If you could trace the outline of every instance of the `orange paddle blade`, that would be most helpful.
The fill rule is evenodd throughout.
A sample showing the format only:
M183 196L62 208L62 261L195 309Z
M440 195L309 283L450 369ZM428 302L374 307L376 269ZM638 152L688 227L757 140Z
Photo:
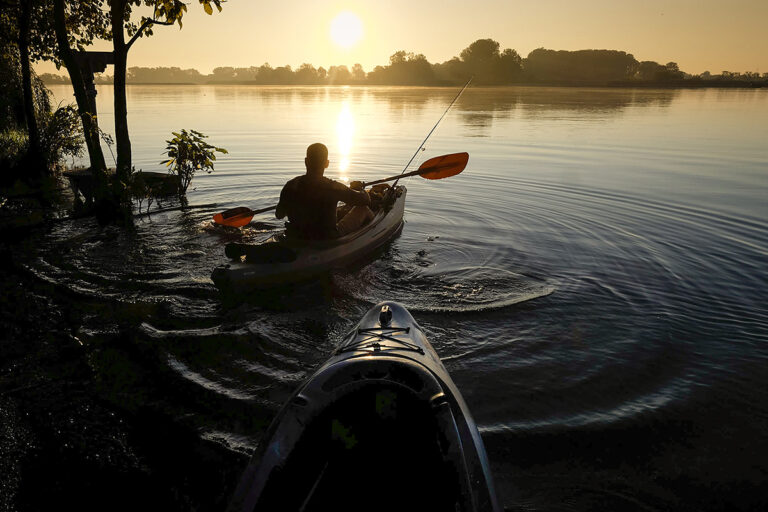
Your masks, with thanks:
M468 152L462 152L435 157L426 161L419 167L418 174L424 178L433 180L446 178L458 174L464 170L468 162L469 156Z
M214 223L232 227L241 227L247 225L253 217L255 212L247 207L237 207L214 215L213 218Z

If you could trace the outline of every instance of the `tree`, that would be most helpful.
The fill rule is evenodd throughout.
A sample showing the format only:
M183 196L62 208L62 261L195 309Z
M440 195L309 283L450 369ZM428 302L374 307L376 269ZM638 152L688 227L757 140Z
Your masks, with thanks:
M310 84L316 84L320 82L317 69L312 65L307 63L303 63L295 73L295 79L296 83L305 85Z
M673 62L669 62L664 66L660 66L656 72L654 78L656 80L661 81L678 80L684 78L684 73L680 71L677 63Z
M348 84L352 76L349 70L346 65L340 65L338 66L330 66L328 73L328 79L331 84Z
M102 171L105 167L98 140L98 132L93 129L94 118L72 47L81 50L92 42L95 37L103 34L105 16L99 8L100 0L72 2L67 6L64 0L3 0L0 21L1 39L12 38L18 50L24 94L24 115L33 155L48 153L40 149L41 135L35 113L35 105L47 100L47 93L34 90L30 62L45 60L54 62L57 66L65 65L69 73L78 106L78 110L84 129L92 168ZM40 169L44 167L39 160L33 167Z
M361 82L365 80L366 74L361 64L357 63L353 65L351 72L352 78L356 81Z
M53 30L42 32L48 34L52 32L55 38L55 53L51 55L41 55L42 60L52 60L57 66L64 65L68 72L73 89L80 118L83 125L84 138L88 151L91 169L98 181L104 182L106 178L106 166L99 139L99 135L95 113L91 111L90 102L87 95L85 83L71 45L81 50L92 43L95 38L106 34L108 19L101 10L99 1L83 1L71 3L68 10L64 0L54 0L53 11Z
M258 83L262 84L269 83L271 80L273 69L269 63L264 63L263 65L258 67L257 73L255 78Z
M643 61L638 64L635 75L638 79L643 80L651 81L657 79L657 74L663 70L664 70L664 67L654 61Z
M434 73L437 79L457 84L466 82L469 78L469 72L465 69L464 64L458 57L454 57L450 60L433 66Z
M467 78L473 76L473 82L479 85L484 84L489 85L506 84L519 79L522 71L522 60L520 56L515 50L509 49L500 50L500 44L492 39L478 39L461 52L459 61L448 65L454 68L453 72L455 75L457 66L460 70L459 74Z
M39 76L42 81L47 84L69 84L70 82L65 76L57 74L51 73L43 73L39 75Z
M35 116L34 99L32 84L30 64L30 38L33 1L28 0L20 2L18 15L19 19L18 44L22 78L22 85L24 101L24 111L29 140L29 154L32 158L30 163L34 173L41 173L46 164L41 160L40 139L37 120Z
M434 72L431 65L423 54L415 54L411 52L399 51L393 54L390 58L390 65L385 67L377 66L368 75L368 80L370 83L391 85L395 84L402 85L426 85L434 83L435 77Z
M140 37L151 36L153 25L173 25L177 23L182 28L182 18L188 7L180 0L107 0L110 7L109 15L114 55L114 99L115 133L117 156L117 176L120 181L127 184L131 166L131 149L127 118L126 81L127 55L131 47ZM134 8L142 5L153 7L153 17L142 17L140 25L131 21ZM213 11L212 4L221 12L221 0L198 0L207 14L211 15ZM126 31L130 39L126 41Z
M287 66L278 67L273 70L272 74L272 78L276 84L293 84L295 76L290 65L285 65Z
M234 80L236 73L235 68L231 67L217 67L213 69L211 79L214 82L230 82Z
M475 84L496 83L496 64L500 56L499 47L499 43L491 39L481 39L472 43L460 53L460 58L464 64L467 71L474 77Z
M47 114L50 109L47 90L39 82L31 68L31 61L43 51L48 51L37 43L42 39L41 30L45 30L47 24L43 12L46 8L45 3L39 0L3 0L0 4L2 11L0 15L0 44L3 55L3 66L7 66L9 72L3 77L11 82L3 83L3 88L10 88L9 98L15 105L16 125L26 128L25 173L23 177L34 183L45 174L48 164L43 157L44 153L41 146L41 135L38 116ZM19 98L21 103L15 103ZM44 108L39 108L42 102Z
M518 52L512 49L506 49L501 52L499 59L500 65L500 78L502 82L507 83L518 80L522 73L522 59Z
M532 51L524 61L525 74L530 80L539 81L593 82L597 81L604 82L630 79L638 68L638 63L632 55L622 51L612 50L597 50L557 51L540 48Z

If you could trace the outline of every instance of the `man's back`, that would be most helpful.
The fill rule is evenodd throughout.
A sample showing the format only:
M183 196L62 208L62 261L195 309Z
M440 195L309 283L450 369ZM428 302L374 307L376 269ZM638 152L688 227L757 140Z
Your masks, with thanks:
M303 175L289 180L282 189L276 215L280 218L287 215L289 219L289 233L293 236L306 239L323 239L334 238L338 236L336 225L336 209L339 201L352 205L361 205L368 204L367 194L363 192L357 192L340 183L322 176L313 176Z

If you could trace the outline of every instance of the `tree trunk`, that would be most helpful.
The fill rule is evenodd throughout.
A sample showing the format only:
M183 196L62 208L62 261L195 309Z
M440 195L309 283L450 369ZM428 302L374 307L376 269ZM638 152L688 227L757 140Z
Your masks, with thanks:
M91 169L98 182L106 183L106 166L103 153L101 148L97 126L90 108L90 104L83 79L77 62L68 42L65 13L65 0L54 0L54 23L59 55L68 71L73 88L80 117L83 124L85 142L88 151Z
M117 176L123 182L127 184L131 169L131 146L128 128L127 113L126 86L127 54L128 49L126 45L123 25L126 6L126 0L114 0L111 6L111 19L113 39L114 61L114 106L117 159L116 158Z
M29 55L29 41L31 6L31 1L22 1L21 5L18 46L19 46L25 120L27 128L29 145L28 150L28 155L30 166L30 173L27 177L33 180L43 176L46 164L41 151L40 137L35 110Z

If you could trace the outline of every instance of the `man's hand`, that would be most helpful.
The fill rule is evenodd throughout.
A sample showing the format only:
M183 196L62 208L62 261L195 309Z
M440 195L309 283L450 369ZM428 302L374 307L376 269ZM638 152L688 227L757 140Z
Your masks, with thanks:
M353 181L349 184L351 189L356 191L360 191L364 190L364 182L360 181Z

